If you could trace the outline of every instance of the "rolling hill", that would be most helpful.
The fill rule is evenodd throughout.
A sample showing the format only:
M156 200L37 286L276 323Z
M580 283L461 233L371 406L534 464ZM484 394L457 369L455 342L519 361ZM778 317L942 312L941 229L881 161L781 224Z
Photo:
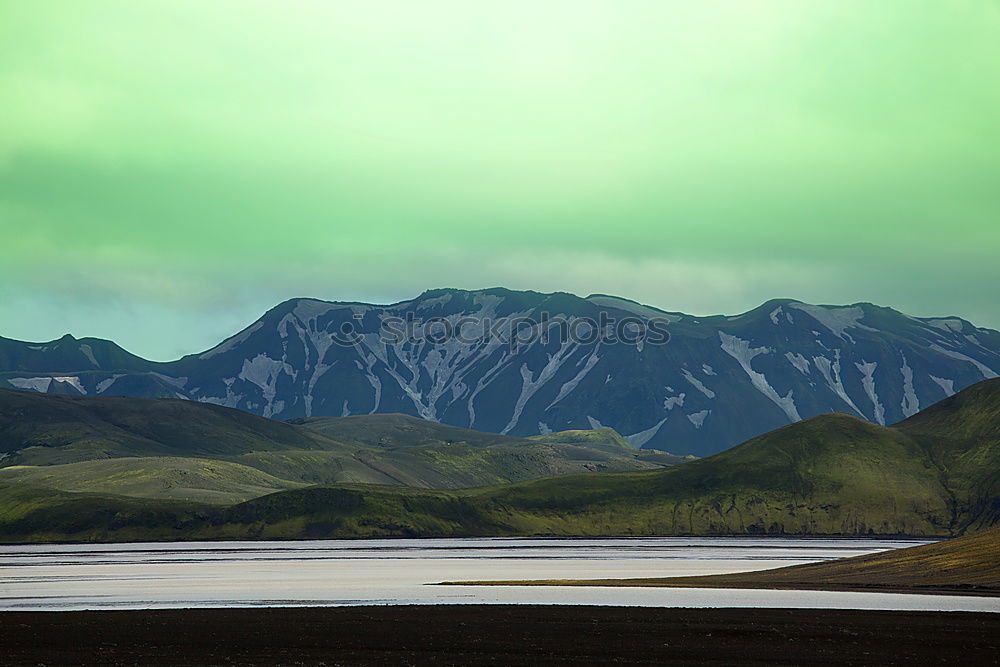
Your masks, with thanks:
M686 460L666 453L622 447L618 435L604 431L597 438L579 434L564 437L562 442L544 442L484 433L429 422L405 415L371 415L343 418L315 418L286 424L230 408L181 400L70 396L0 390L0 483L33 485L51 489L228 504L283 489L299 488L305 484L361 483L443 488L482 486L578 472L648 470Z
M231 505L274 492L304 487L305 483L281 479L255 468L223 460L164 456L160 457L129 457L95 460L47 466L13 466L0 469L0 484L17 485L82 493L100 493L141 498L177 500L218 505Z
M1000 380L990 380L970 388L893 427L883 427L842 413L820 416L778 429L718 455L669 468L642 472L568 475L490 487L448 490L362 485L313 486L274 493L206 513L201 505L137 508L132 499L93 498L105 514L68 515L60 506L89 507L82 495L70 500L64 492L18 487L4 491L22 498L16 507L7 503L0 514L0 538L10 541L50 540L55 533L65 539L119 539L139 533L151 539L524 535L708 535L714 534L951 536L1000 524L1000 500L997 422L1000 418ZM116 502L123 505L110 523L107 514Z

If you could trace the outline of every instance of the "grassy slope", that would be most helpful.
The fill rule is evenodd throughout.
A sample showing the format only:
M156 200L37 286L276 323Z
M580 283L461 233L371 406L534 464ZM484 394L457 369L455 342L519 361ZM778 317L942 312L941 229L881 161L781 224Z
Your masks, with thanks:
M280 479L254 468L229 462L207 459L172 457L126 457L48 466L14 466L0 469L0 484L8 485L17 484L74 492L84 492L147 498L169 499L221 505L233 505L265 494L301 487L305 484Z
M39 484L50 488L141 496L179 497L219 503L236 502L277 490L309 484L364 483L449 488L490 485L593 470L621 471L654 469L667 462L644 462L635 450L625 451L616 446L551 444L452 427L401 415L376 415L331 419L307 419L290 425L222 407L186 401L44 395L27 392L0 390L0 466L47 466L49 470L14 474L0 467L0 483ZM218 461L212 474L191 474L201 466L192 457ZM127 458L127 462L101 464L96 461ZM257 480L242 466L258 469Z
M541 442L560 443L571 443L578 444L589 443L595 445L608 445L627 450L633 449L632 445L613 429L606 426L589 430L565 430L531 437L530 439Z
M268 513L263 531L273 536L292 535L305 524L330 525L331 534L350 536L401 534L552 534L571 535L728 534L871 534L948 535L999 519L996 508L967 500L964 489L975 489L982 497L996 499L1000 494L990 482L999 466L989 440L971 445L948 443L945 425L934 448L936 459L929 458L928 449L903 432L844 415L834 414L818 417L766 434L722 454L666 470L628 474L565 476L494 488L412 497L393 489L364 492L353 488L339 491L357 496L350 509L325 507L321 489L306 489L267 497L270 509L288 502L297 507L295 515L278 520ZM954 419L992 423L1000 414L991 407L1000 389L1000 381L977 387L970 400L961 398ZM951 486L941 467L956 459L978 461L979 467L962 465L963 484ZM241 522L254 514L257 500L243 506ZM454 510L441 516L439 502Z
M402 414L372 414L337 418L329 417L318 417L290 420L290 423L331 438L367 446L389 449L458 443L463 443L477 447L523 443L524 439L472 430L428 421Z
M70 541L99 542L185 539L193 527L204 522L209 507L197 504L159 499L154 500L61 491L24 486L0 486L0 521L2 540L8 542L47 542Z
M1000 381L986 381L892 429L840 414L823 415L779 429L718 455L672 468L640 473L572 475L487 488L446 491L428 491L390 487L315 487L272 494L212 514L207 520L187 528L189 537L319 537L499 535L813 534L946 536L1000 522L995 429ZM31 535L0 529L7 540L31 539Z
M350 463L330 477L320 478L314 475L311 481L319 483L357 483L396 484L424 488L458 488L504 484L543 477L592 471L628 471L649 470L685 461L687 459L665 460L644 456L641 451L619 443L620 437L609 429L597 435L590 435L589 431L572 432L577 436L539 441L483 432L431 422L400 414L386 414L330 418L315 418L292 420L293 424L338 441L356 443L360 446ZM254 456L252 465L277 465L262 468L280 475L280 456L269 455L265 457ZM266 457L268 463L256 463Z
M956 516L975 515L986 517L994 516L1000 509L1000 412L1000 379L977 384L922 411L893 427L918 443L924 448L940 475L944 485L953 490ZM974 527L988 526L988 523L975 523Z
M620 456L577 446L535 445L475 447L460 443L387 450L372 448L360 448L350 452L294 451L256 452L230 457L226 459L260 469L278 477L317 484L359 483L449 489L504 484L547 476L578 473L586 471L619 471L656 469L661 467L631 456Z
M752 572L708 576L657 578L579 580L550 580L491 582L447 582L454 583L489 585L512 585L710 588L842 590L924 593L967 594L1000 596L1000 528L994 528L937 543L830 561Z
M21 391L0 390L0 453L6 454L2 464L45 465L124 456L215 456L252 451L322 449L333 446L329 441L313 433L237 410L183 400L104 397L59 396Z

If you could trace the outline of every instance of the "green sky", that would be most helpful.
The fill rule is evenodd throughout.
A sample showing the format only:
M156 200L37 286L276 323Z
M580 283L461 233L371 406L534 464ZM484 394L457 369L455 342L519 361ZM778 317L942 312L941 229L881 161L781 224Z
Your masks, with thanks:
M699 314L741 312L777 295L830 304L872 300L917 315L961 315L982 326L1000 327L1000 3L995 0L726 1L525 1L145 0L0 2L0 336L46 341L67 332L111 338L145 357L167 359L209 347L282 299L298 296L389 302L430 288L495 286L617 294L662 307Z

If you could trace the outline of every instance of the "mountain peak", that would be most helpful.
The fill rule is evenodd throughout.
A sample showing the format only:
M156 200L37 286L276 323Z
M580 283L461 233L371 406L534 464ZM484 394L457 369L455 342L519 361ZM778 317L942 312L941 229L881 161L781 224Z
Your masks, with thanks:
M0 340L0 386L52 391L71 385L86 394L180 397L237 408L275 419L399 412L455 426L519 436L609 426L635 446L706 455L801 418L838 411L884 425L899 422L916 411L1000 371L1000 333L974 329L958 318L915 318L875 304L815 305L789 298L772 299L743 315L699 317L674 313L618 296L519 291L495 287L477 290L438 287L410 300L384 305L301 297L284 301L238 333L205 352L165 364L148 363L111 346L64 337L65 344L43 345ZM670 337L662 343L612 336L587 338L585 328L573 328L588 319L610 319L605 334L626 320L661 321ZM523 339L512 340L509 331L520 325ZM533 327L547 314L553 324ZM391 330L394 318L407 324Z

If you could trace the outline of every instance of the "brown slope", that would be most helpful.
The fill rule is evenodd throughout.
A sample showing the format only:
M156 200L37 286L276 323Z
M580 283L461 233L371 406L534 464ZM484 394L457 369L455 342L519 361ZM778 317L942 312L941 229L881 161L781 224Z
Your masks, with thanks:
M505 582L455 582L500 585L531 585L704 588L822 590L952 594L1000 596L1000 527L936 543L837 560L752 572L705 576L660 578L584 580L552 580Z

